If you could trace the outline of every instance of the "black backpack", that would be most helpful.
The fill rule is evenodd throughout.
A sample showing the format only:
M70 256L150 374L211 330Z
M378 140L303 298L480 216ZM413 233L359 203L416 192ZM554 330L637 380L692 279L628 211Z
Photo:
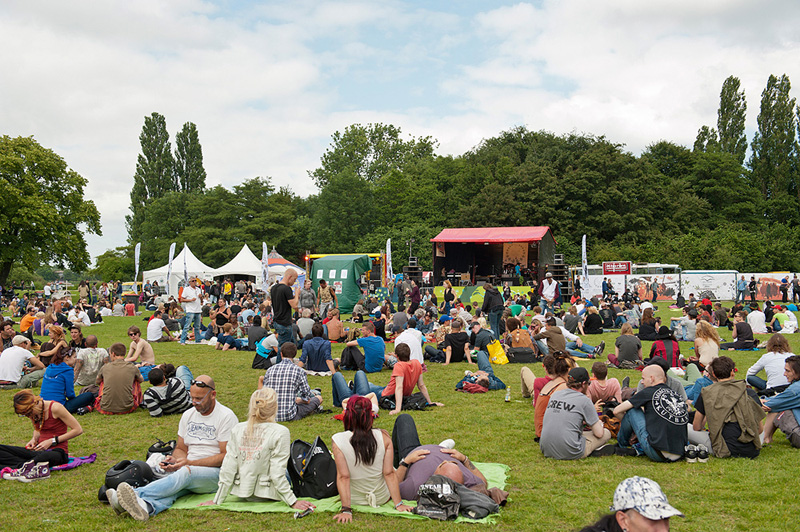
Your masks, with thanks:
M432 475L427 481L418 488L418 503L412 512L432 519L443 520L455 519L459 514L461 500L457 490L457 484L450 479L441 475Z
M417 392L409 396L405 396L403 399L402 408L403 411L414 410L425 410L429 404L421 392ZM379 408L389 410L394 410L396 406L395 395L389 396L382 396L379 401Z
M320 499L332 497L338 494L336 482L337 478L337 471L335 461L322 440L318 436L312 444L298 439L291 444L289 461L287 467L294 494L298 497L309 497Z

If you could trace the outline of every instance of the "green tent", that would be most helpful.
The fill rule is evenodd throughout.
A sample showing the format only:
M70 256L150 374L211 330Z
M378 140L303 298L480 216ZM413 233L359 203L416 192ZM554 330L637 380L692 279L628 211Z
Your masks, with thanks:
M316 292L319 285L319 281L323 279L336 290L339 308L342 313L351 313L354 306L363 296L359 283L360 276L371 269L371 260L367 254L354 254L352 255L331 255L316 259L311 266L311 278L313 288Z

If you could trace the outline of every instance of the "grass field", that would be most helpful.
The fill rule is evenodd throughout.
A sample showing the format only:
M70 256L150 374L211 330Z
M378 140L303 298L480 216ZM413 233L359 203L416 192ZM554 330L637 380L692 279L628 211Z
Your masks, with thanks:
M454 387L467 367L466 363L448 366L432 365L425 378L433 400L445 403L445 407L414 413L422 443L435 443L452 436L458 449L476 461L505 463L511 467L507 488L511 493L508 505L502 510L496 528L503 530L559 531L578 529L608 510L616 483L631 475L648 476L661 484L671 503L686 514L686 519L672 519L675 531L759 531L798 530L796 485L797 455L780 432L756 461L740 459L712 459L707 463L654 464L645 458L613 457L566 462L544 459L533 439L533 407L520 397L519 364L496 367L494 372L512 388L512 401L505 404L503 391L473 396L456 392ZM107 469L121 459L144 459L147 449L157 437L168 441L176 436L178 416L152 419L144 409L126 416L104 416L94 413L78 418L86 433L69 443L72 455L99 454L96 462L69 472L54 473L50 480L28 484L0 480L0 498L3 502L3 530L123 530L145 528L149 530L319 530L334 525L331 514L314 514L298 522L288 514L255 514L220 511L166 511L144 524L116 516L110 507L97 501L97 492ZM246 418L248 400L261 372L251 369L252 352L220 352L206 346L180 346L176 344L154 344L157 361L188 365L195 375L206 373L216 378L219 401L233 409L241 421ZM5 444L23 445L30 437L31 423L14 415L12 405L13 391L0 391L0 433ZM356 514L351 530L451 530L452 523L406 520ZM342 424L326 414L287 424L293 437L309 441L319 434L329 442L332 434L341 430ZM105 347L116 341L127 343L126 328L132 324L142 325L142 317L132 318L107 318L107 323L90 328ZM732 353L741 374L765 351ZM310 386L322 388L326 406L331 406L330 378L309 377ZM613 348L616 332L587 338L587 343L596 344L602 339ZM634 384L641 377L638 371L610 370L610 377L630 376ZM393 418L383 410L375 425L391 431ZM664 321L677 314L661 303L658 314ZM389 372L370 376L377 385L388 382ZM800 335L788 335L795 352L800 346ZM540 364L532 368L537 376L544 375ZM721 336L730 341L730 333L724 328ZM341 344L334 347L334 357L342 350ZM644 351L649 352L650 342L644 342ZM589 367L592 361L582 361L581 365Z

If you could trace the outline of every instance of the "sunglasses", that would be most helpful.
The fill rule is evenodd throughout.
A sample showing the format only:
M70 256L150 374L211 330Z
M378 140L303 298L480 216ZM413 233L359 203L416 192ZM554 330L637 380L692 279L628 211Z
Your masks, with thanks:
M191 384L200 388L207 388L211 390L215 390L216 389L212 386L202 381L197 380L193 380L192 379Z
M129 333L128 336L131 337L138 336L139 333Z

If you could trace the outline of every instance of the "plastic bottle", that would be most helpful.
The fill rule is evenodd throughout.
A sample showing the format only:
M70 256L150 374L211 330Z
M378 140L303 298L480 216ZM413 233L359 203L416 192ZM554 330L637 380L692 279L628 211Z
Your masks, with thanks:
M505 402L510 402L511 400L511 394L510 387L507 387L506 392L505 398Z

